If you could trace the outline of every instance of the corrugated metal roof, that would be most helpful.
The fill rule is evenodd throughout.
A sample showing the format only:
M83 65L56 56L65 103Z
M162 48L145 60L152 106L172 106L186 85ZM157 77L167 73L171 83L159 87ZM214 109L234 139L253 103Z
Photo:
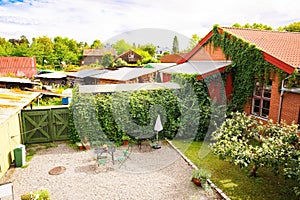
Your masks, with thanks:
M66 78L68 76L64 73L60 72L55 72L51 73L47 73L34 76L37 78L41 78L54 79Z
M172 74L173 73L192 74L196 74L203 75L214 71L229 65L231 64L231 61L190 61L165 69L161 70L161 72L166 73Z
M7 74L12 73L16 76L25 76L29 78L30 78L34 75L37 74L36 65L36 59L33 57L0 57L0 74Z
M25 107L29 105L32 101L40 95L40 93L38 92L31 92L18 90L14 90L4 89L0 88L0 124L1 124L7 120L11 116L17 113Z
M125 81L133 79L144 75L153 73L157 70L149 68L131 68L125 67L123 68L119 68L119 69L114 71L110 71L106 73L92 76L91 77L99 79L116 80L121 81Z
M79 88L79 93L107 93L125 91L129 91L146 90L165 89L178 89L181 87L176 83L169 82L165 83L143 83L123 84L114 84L94 85L80 85Z
M34 82L33 82L29 79L20 78L8 77L0 77L0 82L13 83L29 84L38 85L38 83Z
M160 70L168 68L176 65L176 63L149 63L144 67L147 68L147 66L152 66L153 69Z
M68 76L74 77L81 78L89 77L94 75L101 74L108 72L108 70L99 70L85 69L87 70L83 70L69 74Z

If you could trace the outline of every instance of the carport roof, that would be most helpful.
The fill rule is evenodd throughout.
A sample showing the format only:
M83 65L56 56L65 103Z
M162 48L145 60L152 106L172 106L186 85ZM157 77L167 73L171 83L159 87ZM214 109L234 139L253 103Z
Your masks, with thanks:
M24 91L13 89L6 89L0 88L0 124L1 124L11 117L13 115L17 113L21 110L29 105L33 102L35 98L36 98L41 94L38 92L32 92Z

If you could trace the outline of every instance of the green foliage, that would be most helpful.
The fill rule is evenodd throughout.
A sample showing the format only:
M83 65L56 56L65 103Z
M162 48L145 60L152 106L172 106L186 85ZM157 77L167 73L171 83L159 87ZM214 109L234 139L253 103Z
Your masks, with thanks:
M102 44L100 40L96 39L97 40L94 40L92 45L91 46L92 49L102 49L104 45Z
M232 27L239 28L249 28L253 29L266 30L273 30L273 28L271 26L265 25L261 23L254 23L251 25L248 23L244 24L246 25L241 25L237 23L236 23L232 25Z
M186 52L188 52L192 50L199 42L201 39L201 37L196 34L193 34L190 39L189 42L189 46L186 50Z
M34 100L33 106L43 106L58 105L62 105L62 99L59 97L44 97L39 99L35 101Z
M178 53L179 51L179 44L177 36L174 36L172 49L173 51L173 53Z
M46 189L42 189L44 190L39 190L21 195L21 200L50 200L51 198L50 199L50 194L48 190Z
M207 192L210 187L207 181L207 179L210 179L211 175L206 169L201 168L199 169L195 169L192 171L192 175L191 178L193 178L197 179L201 181L201 187Z
M167 89L150 91L144 90L133 92L127 92L108 94L86 95L74 93L70 109L71 117L70 138L71 142L77 142L79 137L87 136L90 141L108 140L120 143L123 135L134 132L143 133L154 133L153 129L158 112L161 115L164 129L160 133L163 137L172 138L191 138L198 141L203 139L207 136L209 127L211 123L218 123L219 116L211 117L214 110L218 110L219 106L212 104L208 95L206 83L202 80L198 81L195 75L174 75L174 81L181 85L181 89L172 91ZM216 107L212 109L212 105Z
M113 43L113 48L116 49L118 55L119 55L127 51L133 47L129 44L123 39L122 39L118 41L114 44Z
M46 36L42 36L44 37L33 38L33 41L31 45L30 51L32 56L34 55L36 58L37 63L43 65L44 67L45 63L52 64L53 64L53 58L54 44L52 40Z
M141 62L142 64L151 63L155 63L158 61L154 59L148 52L149 51L145 51L141 49L136 49L135 52L142 56L142 62Z
M294 22L290 24L289 25L284 27L283 30L290 32L300 32L300 22Z
M119 58L115 61L115 65L118 66L127 66L127 62L123 60L121 59L123 58Z
M113 55L111 53L108 53L104 54L101 61L101 65L105 67L106 68L114 66L112 65L114 60Z
M146 45L142 45L138 48L144 51L148 52L151 57L154 57L156 53L156 46L155 46L152 44L144 44Z
M251 167L244 168L240 168L227 161L221 160L209 150L208 143L202 142L192 142L184 140L173 140L172 143L192 161L199 168L208 170L211 174L211 180L216 185L232 200L253 200L277 199L284 200L299 199L293 192L293 188L299 184L295 179L286 179L282 174L276 175L274 173L270 168L261 168L259 171L259 177L256 178L247 176ZM200 156L207 150L209 153L204 156Z
M297 134L297 125L288 125L282 121L280 124L274 124L271 120L266 124L264 125L248 116L244 113L237 113L232 113L232 117L227 119L213 134L215 141L215 143L211 145L212 151L222 159L227 159L231 162L241 167L248 167L250 164L254 166L251 171L251 175L256 176L256 170L260 167L272 168L277 175L279 173L281 168L284 168L285 174L288 176L299 179L299 173L300 169L299 160L299 142Z

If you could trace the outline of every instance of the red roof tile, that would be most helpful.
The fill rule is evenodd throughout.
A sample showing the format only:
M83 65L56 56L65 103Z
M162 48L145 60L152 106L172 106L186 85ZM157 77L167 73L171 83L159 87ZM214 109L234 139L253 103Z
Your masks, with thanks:
M161 63L176 63L184 57L185 57L186 54L184 53L180 53L182 54L168 54L161 57L160 60Z
M265 30L261 30L234 28L223 27L221 28L227 32L231 33L237 37L241 38L249 43L254 44L260 49L264 52L281 61L295 68L300 68L300 33L290 32L269 31Z
M0 74L7 74L11 73L15 75L16 76L25 76L29 78L33 77L32 76L37 74L36 65L36 59L33 57L0 57Z

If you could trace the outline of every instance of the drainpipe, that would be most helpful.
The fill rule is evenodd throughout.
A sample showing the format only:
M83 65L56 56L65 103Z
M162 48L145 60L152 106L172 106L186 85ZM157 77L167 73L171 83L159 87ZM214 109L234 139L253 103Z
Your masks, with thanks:
M278 115L277 122L279 124L281 120L281 118L282 105L284 92L283 86L284 88L284 83L285 79L287 79L286 77L283 81L282 79L281 88L280 98L279 105Z

